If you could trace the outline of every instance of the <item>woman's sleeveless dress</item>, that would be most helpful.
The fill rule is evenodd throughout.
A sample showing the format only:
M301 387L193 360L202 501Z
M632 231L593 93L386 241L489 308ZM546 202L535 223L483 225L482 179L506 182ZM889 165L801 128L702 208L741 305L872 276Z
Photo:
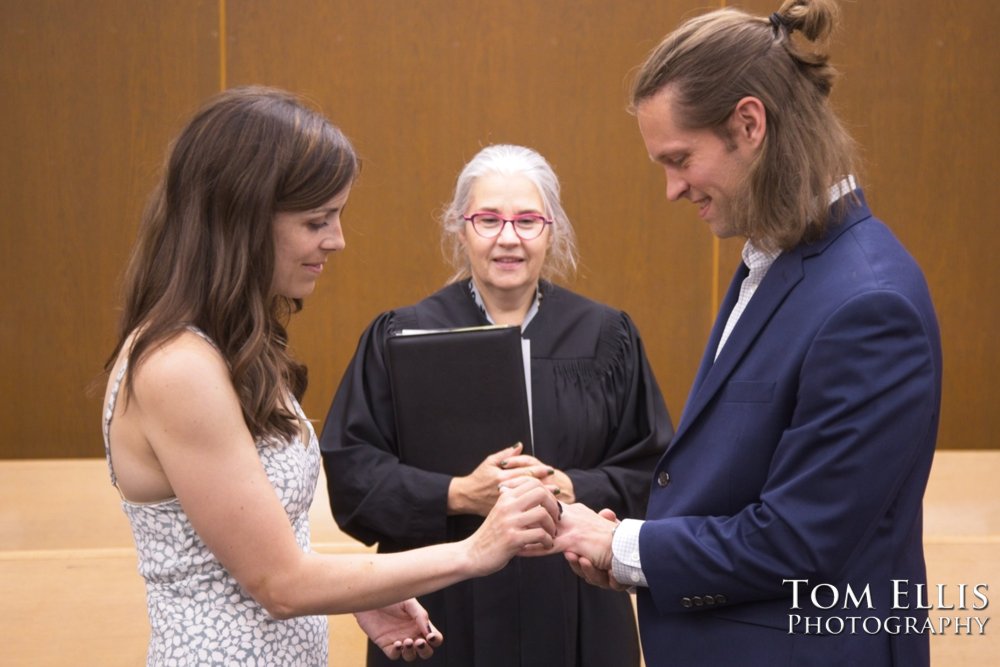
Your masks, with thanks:
M122 498L122 507L130 522L137 549L139 570L145 581L151 633L146 665L153 667L224 665L246 667L328 665L328 628L326 616L310 616L276 621L243 589L203 543L176 498L149 504L134 503ZM305 447L299 436L290 442L273 441L257 442L257 450L265 470L287 514L302 551L310 551L308 514L316 486L320 463L318 444L312 425L308 425L310 443ZM105 449L113 485L117 486L109 445L110 426L120 386L127 366L127 361L116 376L103 419ZM293 403L297 412L303 417L299 403Z

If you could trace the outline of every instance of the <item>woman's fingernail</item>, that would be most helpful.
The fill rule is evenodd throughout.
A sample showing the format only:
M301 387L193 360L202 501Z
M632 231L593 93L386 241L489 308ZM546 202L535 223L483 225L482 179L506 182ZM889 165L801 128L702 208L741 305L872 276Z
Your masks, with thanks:
M553 495L560 495L561 491L561 489L557 488L553 490ZM561 505L560 508L561 510Z
M551 468L548 468L547 471L547 475L553 475L555 471Z
M503 460L498 464L500 468L506 468L506 467L508 464L508 460Z

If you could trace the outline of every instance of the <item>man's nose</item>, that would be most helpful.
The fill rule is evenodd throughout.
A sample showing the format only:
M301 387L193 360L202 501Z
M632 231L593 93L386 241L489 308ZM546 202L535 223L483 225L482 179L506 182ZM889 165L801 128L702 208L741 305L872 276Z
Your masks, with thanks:
M685 180L675 175L674 176L666 175L666 196L669 201L676 201L682 197L688 190L688 185Z

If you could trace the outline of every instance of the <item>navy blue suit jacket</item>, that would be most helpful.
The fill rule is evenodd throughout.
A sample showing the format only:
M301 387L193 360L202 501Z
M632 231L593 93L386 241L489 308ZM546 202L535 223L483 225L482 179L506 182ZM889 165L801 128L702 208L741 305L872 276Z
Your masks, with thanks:
M675 436L655 471L646 519L640 533L641 564L649 585L638 592L640 628L646 664L652 667L671 665L923 665L929 663L927 634L853 631L823 621L819 635L789 625L795 617L877 617L867 628L895 616L923 617L916 608L916 584L925 583L921 505L934 451L940 406L941 358L939 331L927 285L918 266L885 225L873 217L859 192L859 199L820 241L782 253L769 270L716 360L712 357L747 270L741 265L722 305ZM793 609L791 579L809 580L800 586L799 609ZM819 584L819 608L813 606L809 592ZM847 595L847 588L862 599L859 609Z

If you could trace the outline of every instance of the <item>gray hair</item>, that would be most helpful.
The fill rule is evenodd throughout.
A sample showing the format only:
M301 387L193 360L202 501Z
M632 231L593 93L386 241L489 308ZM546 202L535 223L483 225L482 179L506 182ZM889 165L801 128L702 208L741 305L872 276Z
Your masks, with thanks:
M574 229L560 202L560 186L557 176L546 159L536 151L523 146L498 144L481 149L465 166L458 177L452 201L445 207L440 219L442 230L442 245L445 255L456 271L447 282L454 282L469 277L471 272L469 260L459 240L466 223L462 217L467 214L473 187L478 178L488 175L522 175L534 184L541 197L545 215L554 222L550 227L551 241L541 272L542 278L549 279L556 276L565 278L575 272L578 262Z

